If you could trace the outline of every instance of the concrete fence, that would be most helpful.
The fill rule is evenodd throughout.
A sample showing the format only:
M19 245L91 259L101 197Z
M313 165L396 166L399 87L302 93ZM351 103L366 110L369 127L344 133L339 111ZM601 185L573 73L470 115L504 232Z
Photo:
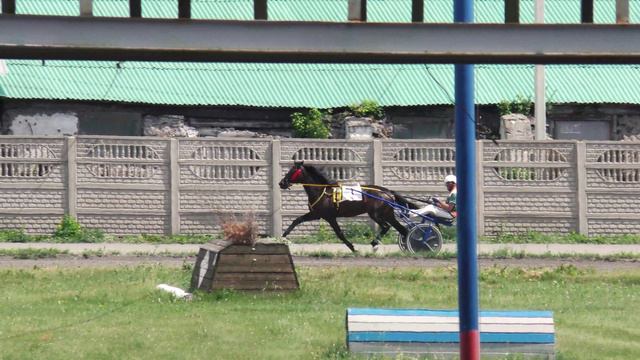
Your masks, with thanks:
M86 227L99 228L111 234L141 234L212 233L218 231L220 222L227 218L254 215L263 234L279 234L296 217L307 211L307 199L302 189L280 190L277 184L296 159L319 166L331 177L340 181L382 185L412 196L444 195L443 178L450 173L455 173L455 149L452 140L386 140L362 141L291 139L282 140L238 139L160 139L145 137L22 137L0 136L0 194L1 208L0 229L23 229L30 233L52 233L65 212L74 216ZM589 235L608 235L640 232L640 143L555 141L494 143L478 141L478 223L480 234L515 233L532 230L548 233L565 233L573 231ZM318 221L301 225L294 235L317 230ZM342 221L368 221L364 217Z

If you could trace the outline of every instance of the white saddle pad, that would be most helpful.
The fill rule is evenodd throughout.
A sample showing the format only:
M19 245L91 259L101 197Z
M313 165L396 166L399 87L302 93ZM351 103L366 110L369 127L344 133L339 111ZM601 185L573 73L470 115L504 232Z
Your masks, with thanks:
M342 195L342 201L362 201L362 190L360 186L361 185L346 185L341 187Z

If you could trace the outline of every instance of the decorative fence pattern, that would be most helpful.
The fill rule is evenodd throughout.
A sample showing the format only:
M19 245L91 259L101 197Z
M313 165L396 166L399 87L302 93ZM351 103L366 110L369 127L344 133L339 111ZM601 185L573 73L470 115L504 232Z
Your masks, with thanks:
M21 137L1 136L0 141L0 175L1 229L23 228L29 233L52 233L64 213L75 215L84 226L102 229L109 233L121 235L127 234L214 233L223 219L254 215L263 234L278 234L298 216L307 211L307 198L301 188L280 190L277 184L296 159L321 167L329 176L340 181L382 185L415 196L445 195L442 181L447 174L455 172L455 145L451 140L367 141L319 140L160 139L145 137ZM547 233L564 233L572 231L590 235L640 233L640 147L640 143L555 141L530 142L478 142L478 225L480 234L493 235L503 232L514 233L531 230ZM316 230L319 222L301 224L292 235L297 235ZM368 222L366 216L341 221Z

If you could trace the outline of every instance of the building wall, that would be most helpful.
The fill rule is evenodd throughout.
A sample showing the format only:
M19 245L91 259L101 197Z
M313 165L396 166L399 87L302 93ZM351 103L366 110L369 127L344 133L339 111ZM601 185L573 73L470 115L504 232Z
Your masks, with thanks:
M64 213L76 216L83 225L119 235L130 234L215 233L225 219L254 216L262 234L278 234L297 217L308 211L308 199L300 187L282 191L277 185L296 159L320 167L332 178L340 181L382 185L410 196L444 195L443 179L448 174L455 173L455 148L452 140L389 140L357 141L296 139L280 140L258 139L162 139L146 137L116 137L94 136L64 137L32 137L0 136L0 191L2 200L0 229L22 228L31 233L52 233ZM640 142L578 142L574 141L502 142L478 141L478 221L480 234L518 233L529 230L551 233L579 232L590 235L613 235L640 232ZM299 225L293 236L318 230L319 221ZM366 216L352 219L341 219L341 223L355 221L367 223Z
M2 134L29 135L108 135L139 136L143 134L143 121L146 115L184 115L186 124L197 128L202 136L212 135L220 128L232 128L285 137L291 136L290 114L305 109L234 107L196 107L162 106L139 104L98 103L65 101L24 100L2 99L1 103L2 115ZM580 133L589 129L608 140L623 140L632 137L640 138L640 105L610 104L562 104L550 106L547 113L548 131L553 138L561 137L561 129L569 129L564 139L582 139ZM450 139L454 137L454 106L441 105L420 107L392 107L385 109L389 119L395 128L394 137L410 139L431 138ZM490 105L476 106L479 139L499 138L499 117L496 106ZM26 119L38 123L45 131L38 132L25 124L17 127L15 123ZM58 119L62 119L69 124L65 126ZM12 126L20 131L11 131ZM603 125L607 134L602 134ZM45 126L45 122L54 122ZM572 131L578 135L572 136Z

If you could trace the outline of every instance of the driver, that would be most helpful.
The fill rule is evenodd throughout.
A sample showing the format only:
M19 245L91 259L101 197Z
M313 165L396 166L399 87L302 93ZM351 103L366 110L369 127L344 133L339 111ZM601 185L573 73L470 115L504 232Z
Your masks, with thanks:
M453 220L457 215L456 207L457 187L457 180L455 175L447 175L444 182L449 194L444 203L437 198L430 199L431 204L418 210L412 211L415 214L428 215L447 220Z

